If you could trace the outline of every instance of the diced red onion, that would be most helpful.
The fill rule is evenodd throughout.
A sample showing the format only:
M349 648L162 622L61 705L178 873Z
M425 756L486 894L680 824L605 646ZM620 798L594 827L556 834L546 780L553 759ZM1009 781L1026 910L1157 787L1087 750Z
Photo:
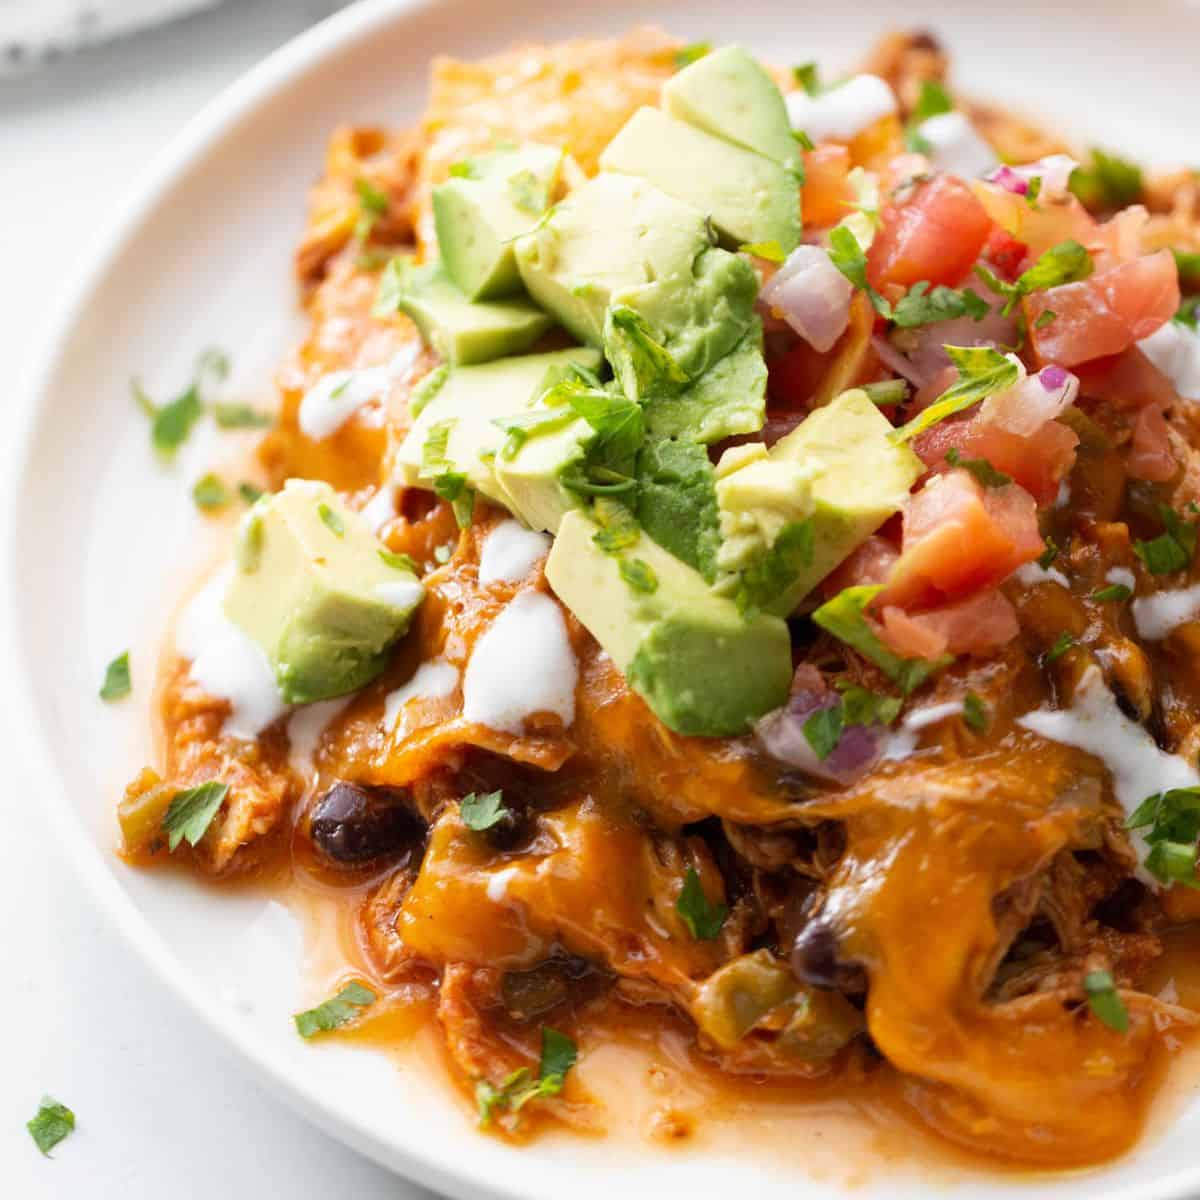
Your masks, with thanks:
M995 170L987 177L987 181L995 184L1010 192L1023 196L1028 193L1030 181L1020 175L1009 166L1003 165Z
M848 327L853 285L832 263L826 250L818 246L802 245L795 249L762 290L761 297L793 330L816 350L823 353L831 349Z
M1079 391L1079 381L1076 376L1057 365L1051 365L1042 369L1038 374L1024 378L1013 387L985 399L980 410L980 418L986 423L1024 437L1032 436L1049 421L1055 419L1074 403Z
M995 307L978 322L970 317L962 317L925 326L915 330L915 345L908 355L916 370L926 379L931 378L949 364L950 360L944 349L946 345L970 347L985 346L996 348L1014 344L1017 339L1016 323L1012 318L1003 316Z
M1080 163L1065 154L1055 154L1033 162L1013 167L1003 165L989 176L988 180L1016 194L1026 195L1033 178L1041 178L1040 195L1048 198L1060 196L1067 191L1070 176Z
M872 346L880 359L888 368L907 380L919 389L928 381L928 377L917 369L913 362L898 350L882 335L873 335L871 341Z

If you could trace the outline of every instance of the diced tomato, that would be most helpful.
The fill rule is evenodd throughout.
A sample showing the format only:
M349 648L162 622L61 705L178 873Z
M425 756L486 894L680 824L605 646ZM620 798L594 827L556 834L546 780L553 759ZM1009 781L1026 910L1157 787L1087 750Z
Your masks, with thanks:
M946 653L959 654L986 655L1011 641L1020 632L1015 608L999 591L992 589L961 601L924 612L912 614L894 606L885 607L880 614L881 637L895 653L905 657L934 658Z
M886 581L899 556L898 552L892 542L879 535L873 535L864 542L822 582L822 591L829 596L835 595L847 587L880 585Z
M916 439L913 445L915 451L932 470L947 470L945 456L953 447L963 459L985 459L997 470L1007 475L1032 495L1038 506L1048 505L1055 499L1062 479L1069 473L1074 463L1078 438L1074 431L1057 421L1048 421L1030 436L1022 436L983 421L977 414L941 422Z
M1028 246L998 226L993 228L983 247L982 256L993 268L999 276L1010 282L1020 273L1024 261L1028 255Z
M905 515L902 552L879 599L880 606L894 605L909 610L945 604L998 584L1015 569L1041 555L1045 545L1038 530L1036 503L1031 495L1017 484L986 489L964 469L933 476L911 498Z
M1168 426L1162 407L1156 404L1149 404L1139 410L1135 419L1131 444L1126 460L1127 473L1134 478L1155 482L1164 482L1174 477L1178 470L1178 464L1172 450Z
M1098 272L1080 282L1063 285L1029 297L1023 303L1031 339L1039 359L1068 367L1122 352L1163 325L1179 308L1180 296L1177 266L1169 249ZM1038 319L1046 310L1056 314L1039 329Z
M917 187L905 204L885 206L881 218L881 226L868 254L868 278L879 290L890 284L909 286L921 281L950 285L957 284L975 263L993 225L982 205L967 185L954 177L942 175Z
M829 143L821 145L804 155L805 182L801 191L801 212L805 225L818 227L834 225L845 217L854 198L846 179L851 168L850 149L843 145Z
M1090 247L1096 233L1096 223L1074 196L1042 201L1031 207L1025 197L983 180L972 180L970 187L993 221L1012 237L1026 245L1028 250L1027 262L1035 259L1050 248L1066 240L1074 240Z

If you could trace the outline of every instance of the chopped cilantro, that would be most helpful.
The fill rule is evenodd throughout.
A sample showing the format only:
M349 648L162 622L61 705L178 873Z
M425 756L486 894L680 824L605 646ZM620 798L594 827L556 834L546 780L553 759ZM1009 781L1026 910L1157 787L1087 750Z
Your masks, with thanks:
M1197 330L1200 325L1200 293L1184 299L1174 316L1173 320L1193 330Z
M41 1153L50 1158L49 1152L73 1132L76 1125L75 1115L70 1109L48 1096L44 1096L34 1117L26 1123L26 1127Z
M1197 856L1197 839L1200 835L1200 787L1186 787L1153 794L1143 801L1127 820L1126 827L1131 830L1145 829L1144 839L1150 848L1144 863L1146 870L1164 885L1178 883L1193 888L1200 887L1196 874Z
M1092 598L1101 602L1113 601L1122 602L1128 599L1132 595L1132 591L1127 585L1116 583L1097 590L1092 593Z
M804 735L819 761L824 761L836 748L841 738L843 726L843 708L840 703L830 707L822 708L815 711L806 719L802 727Z
M601 528L593 535L593 543L607 554L615 554L636 544L642 534L639 526L624 504L601 497L597 500L591 510L592 517Z
M215 780L211 780L197 786L177 792L171 800L162 821L162 830L167 834L169 851L173 853L182 841L186 840L191 846L196 846L204 836L229 791L227 784Z
M438 393L449 377L450 369L448 365L442 364L421 378L411 391L409 402L409 412L411 417L415 419Z
M476 161L468 158L456 162L450 165L448 169L449 176L459 178L473 179L477 180L483 178L483 173Z
M637 488L634 510L638 523L654 541L696 570L710 583L717 577L716 562L721 543L719 510L716 495L716 475L705 446L687 440L657 439L648 442L639 453L636 466Z
M933 660L900 657L883 644L866 620L865 611L870 602L883 590L881 586L859 586L844 589L812 614L812 620L820 627L877 665L907 696L935 672L953 661L952 656L942 656Z
M1034 322L1032 327L1036 330L1040 330L1046 327L1054 321L1057 317L1057 313L1049 309L1043 309Z
M908 397L908 383L902 379L895 379L865 384L860 387L873 403L880 406L888 406L903 403Z
M723 902L711 903L704 892L699 876L694 867L688 867L684 882L676 903L676 911L694 939L700 941L716 939L728 915L728 908Z
M1142 173L1139 166L1095 147L1092 152L1090 165L1078 167L1072 174L1069 185L1071 191L1086 205L1093 208L1118 209L1133 203L1140 197L1142 189Z
M884 696L845 680L837 680L834 685L842 695L843 722L846 726L879 724L890 725L897 719L903 705L902 698Z
M1077 643L1076 638L1068 632L1064 631L1058 635L1051 647L1046 652L1043 658L1043 663L1049 664L1061 657Z
M1159 505L1159 511L1165 527L1163 533L1150 541L1135 541L1133 545L1134 552L1152 574L1171 574L1185 569L1192 563L1197 537L1196 523L1184 522L1174 510L1164 505Z
M1025 195L1025 200L1028 207L1033 208L1037 208L1037 201L1040 196L1043 184L1043 180L1042 176L1035 176L1028 181L1027 189Z
M440 498L450 502L459 528L465 528L470 525L473 514L475 494L467 485L467 478L465 474L453 471L445 471L433 478L433 489Z
M711 52L712 46L710 41L705 40L692 43L677 50L674 55L674 65L678 70L688 66L702 58Z
M273 424L274 419L270 414L257 410L246 404L230 403L216 403L212 408L214 419L219 427L228 429L241 428L264 428Z
M1038 566L1044 570L1048 569L1058 556L1059 552L1059 548L1052 538L1046 537L1045 542L1046 548L1036 561Z
M346 985L334 996L314 1008L294 1015L294 1022L301 1037L309 1039L320 1033L336 1030L361 1015L361 1011L374 1003L377 998L375 993L359 982L353 981Z
M785 262L786 256L778 241L772 240L762 242L741 244L738 248L739 252L749 254L777 264Z
M1089 251L1079 242L1069 239L1052 247L1044 253L1011 284L981 264L976 266L975 272L991 290L1005 297L1005 303L1001 311L1004 316L1010 315L1024 296L1088 278L1094 268L1094 262Z
M210 381L220 381L228 375L229 359L221 350L209 349L199 355L194 369L192 381L186 389L167 404L159 406L146 393L137 379L131 380L131 388L135 401L151 421L150 431L152 444L157 452L169 460L187 439L192 429L204 412L202 397Z
M635 591L647 594L652 594L658 589L658 579L652 568L644 560L636 559L620 559L619 568L620 577Z
M867 294L875 310L886 319L891 319L893 314L891 305L870 284L867 275L866 255L851 229L844 225L838 225L830 233L829 257L834 266L857 288Z
M381 216L387 212L389 204L388 196L365 178L360 177L355 180L354 187L361 206L363 210L375 216Z
M915 153L928 154L932 148L927 139L922 136L919 128L922 123L932 117L953 111L953 102L941 81L931 79L922 80L917 102L905 127L905 139L907 148Z
M471 793L460 800L460 815L463 822L471 831L482 832L490 829L506 818L508 811L503 801L503 794L501 790L496 790L489 793Z
M516 1113L531 1100L558 1095L562 1090L567 1072L575 1065L578 1058L578 1048L569 1036L547 1026L542 1028L542 1043L537 1077L533 1078L528 1068L523 1067L511 1073L498 1088L483 1079L476 1084L476 1094L480 1126L486 1128L498 1112Z
M1185 287L1200 287L1200 252L1173 249L1172 253L1175 259L1181 282Z
M239 527L235 543L234 558L239 571L246 574L252 573L257 569L261 553L263 533L261 513L252 508L243 518Z
M945 459L951 466L967 470L986 488L997 488L1012 483L1012 477L996 469L986 458L962 459L957 448L953 447L945 454Z
M219 476L210 472L198 479L193 486L192 491L193 500L197 507L203 510L210 511L218 510L225 507L229 503L230 497L228 489Z
M1084 975L1083 988L1090 1010L1104 1024L1118 1033L1126 1033L1129 1028L1129 1017L1111 974L1108 970L1091 970Z
M325 502L318 502L317 509L318 515L323 524L339 538L343 538L345 531L345 525L341 516Z
M422 473L429 475L436 473L440 468L448 465L446 454L450 435L456 421L451 418L433 424L429 429L422 447Z
M941 285L931 288L927 280L914 284L910 290L894 307L892 319L897 326L903 328L913 328L927 324L969 316L977 322L989 314L990 308L989 303L970 288L957 290Z
M793 79L810 96L817 96L823 89L820 81L818 64L814 61L810 61L792 68Z
M691 380L672 355L655 337L646 320L635 310L625 305L615 305L606 314L604 337L605 355L612 365L614 374L629 401L640 401L655 395L676 393Z
M107 665L103 682L98 696L104 701L113 701L124 698L131 693L131 673L128 650L110 661Z
M946 345L944 349L959 373L956 382L932 404L892 435L898 441L906 443L945 418L971 407L988 397L1014 386L1020 378L1020 368L1015 360L989 347L961 347Z
M802 130L792 130L792 137L797 141L803 151L811 151L816 148L812 140L806 132Z
M408 256L396 255L389 260L380 276L376 298L372 307L372 316L385 317L397 312L401 300L409 288L412 265L411 260Z
M256 485L248 481L241 481L238 485L238 491L239 495L244 502L249 505L253 505L264 494L263 490Z
M988 723L988 715L986 707L980 697L969 690L964 697L963 706L963 720L974 732L981 733L986 731Z
M381 561L392 568L417 574L417 566L412 557L406 553L396 553L386 549L379 549L378 554Z

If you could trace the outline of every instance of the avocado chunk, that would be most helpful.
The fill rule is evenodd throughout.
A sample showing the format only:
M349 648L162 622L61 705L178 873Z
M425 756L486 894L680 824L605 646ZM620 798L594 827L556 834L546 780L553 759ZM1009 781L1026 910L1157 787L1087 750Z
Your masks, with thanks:
M742 47L734 45L710 52L680 71L664 84L662 91L663 109L671 116L765 157L794 172L799 170L799 154L782 93L767 71Z
M764 425L767 371L762 352L762 324L756 317L750 328L734 348L707 371L677 393L652 396L644 403L647 432L652 436L687 438L699 443L710 444L732 436L757 432Z
M450 279L441 263L435 263L409 268L397 304L417 325L425 341L452 365L479 364L526 350L553 325L553 320L525 297L473 303Z
M814 412L769 451L761 447L736 447L726 452L718 466L717 494L724 542L718 560L720 567L742 567L736 586L740 605L786 616L802 598L903 505L912 486L926 468L909 447L891 441L892 426L861 388L844 392ZM757 531L761 548L737 540ZM721 580L718 586L725 590L731 581Z
M792 673L789 632L782 618L760 613L745 621L732 601L711 592L700 574L644 536L618 554L609 554L594 543L597 526L580 510L564 515L545 569L552 588L613 659L632 687L666 726L679 734L716 737L743 734L758 717L786 702Z
M600 353L590 348L576 347L561 351L502 359L490 363L452 368L432 399L422 409L396 453L395 474L405 485L432 488L439 477L452 473L464 476L467 485L498 505L517 511L496 475L495 464L508 435L494 421L527 411L550 382L555 382L572 363L593 370L600 365ZM545 488L552 490L557 482L547 478Z
M506 507L529 528L555 533L565 513L581 505L583 497L566 486L564 479L583 462L588 447L596 438L596 431L585 419L576 416L569 409L563 415L566 423L529 437L508 456L502 451L497 454L492 464L499 491L504 495Z
M694 379L732 350L752 326L759 281L746 260L712 246L703 212L673 199L646 181L627 176L601 174L568 195L552 212L546 222L517 241L516 254L521 276L531 296L586 345L603 347L609 307L627 306L645 319L653 335L688 376Z
M648 181L663 192L709 215L719 231L736 245L775 242L784 256L799 244L801 229L798 175L778 163L652 108L643 107L634 114L599 157L602 170L634 176Z
M465 160L462 171L432 189L432 207L440 254L450 278L469 300L490 300L523 290L513 251L513 240L531 229L551 203L565 155L559 148L530 143L513 150L502 150Z
M424 591L413 572L387 564L380 553L383 548L362 516L346 506L331 487L321 482L290 479L280 492L261 498L244 518L238 564L224 602L225 616L262 647L273 668L280 696L287 704L303 704L340 696L361 688L385 668L390 647L407 629Z

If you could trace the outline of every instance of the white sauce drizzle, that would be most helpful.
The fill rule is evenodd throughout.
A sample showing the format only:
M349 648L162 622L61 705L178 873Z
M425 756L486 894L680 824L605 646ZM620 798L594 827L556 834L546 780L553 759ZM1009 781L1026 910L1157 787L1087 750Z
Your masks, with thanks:
M1188 400L1200 401L1200 332L1192 330L1177 321L1169 320L1151 335L1138 342L1138 346L1154 366L1170 378L1180 396Z
M396 516L395 491L394 485L390 481L383 484L369 502L359 511L374 533L378 534L385 524Z
M1064 508L1070 503L1071 493L1068 481L1063 479L1060 484L1053 506L1056 511Z
M191 660L190 673L193 680L210 695L229 702L232 710L223 725L223 731L236 738L251 740L288 710L280 698L270 662L261 647L225 616L224 599L235 570L231 564L218 573L192 600L183 613L175 634L176 647L180 654Z
M949 112L930 117L919 125L918 134L931 146L930 157L934 165L944 171L965 178L976 178L986 175L1000 165L995 151L989 143L979 135L967 117L962 112Z
M537 563L549 553L551 540L548 534L527 529L516 520L508 519L495 526L485 540L481 552L478 577L481 584L488 584L499 581L516 583L525 579Z
M556 602L540 592L528 591L517 595L502 611L476 643L464 675L464 717L498 731L521 734L527 717L540 712L554 713L569 727L574 717L578 665L570 645L562 612Z
M298 774L306 777L312 773L315 753L322 737L328 727L345 709L353 697L347 696L314 703L296 709L288 722L289 756L291 765Z
M384 727L389 730L394 729L405 704L414 699L440 699L451 695L459 684L459 670L452 664L440 658L421 664L411 678L403 685L385 698Z
M1200 617L1200 583L1186 588L1164 591L1148 596L1135 599L1132 604L1132 611L1139 635L1147 640L1156 641L1163 640L1176 628Z
M785 96L790 123L794 129L803 130L815 142L832 140L848 141L877 121L897 110L896 98L890 86L882 79L874 75L865 74L855 76L836 86L813 96L800 89Z
M499 903L504 900L507 894L507 889L510 882L518 872L519 868L513 866L490 874L485 889L487 897L492 903Z
M1022 583L1027 586L1032 586L1040 582L1052 581L1059 584L1063 587L1069 589L1069 580L1063 573L1053 567L1045 568L1036 562L1029 562L1018 568L1013 574Z
M376 584L374 588L375 595L391 606L400 609L411 609L420 601L424 593L422 585L414 579L399 579Z
M1130 569L1114 565L1106 574L1106 582L1127 587L1131 592L1136 590L1136 577Z
M890 735L884 747L882 758L886 760L900 760L908 757L915 752L918 741L917 734L922 730L951 716L961 716L963 709L962 701L958 701L923 707L908 714L902 720L899 727Z
M408 373L420 352L420 345L414 342L405 346L385 365L337 370L320 377L302 398L298 415L299 428L304 435L313 440L323 440L341 428L362 405L385 394L393 383Z
M1017 719L1017 723L1048 739L1088 752L1102 761L1111 774L1114 793L1127 814L1131 814L1148 796L1164 790L1197 786L1200 782L1200 774L1181 757L1161 750L1144 728L1124 715L1098 669L1091 666L1080 680L1072 707L1061 710L1037 709ZM1147 847L1140 833L1131 830L1130 837L1137 851L1139 862L1144 858ZM1140 868L1138 875L1148 886L1157 887L1157 882Z

